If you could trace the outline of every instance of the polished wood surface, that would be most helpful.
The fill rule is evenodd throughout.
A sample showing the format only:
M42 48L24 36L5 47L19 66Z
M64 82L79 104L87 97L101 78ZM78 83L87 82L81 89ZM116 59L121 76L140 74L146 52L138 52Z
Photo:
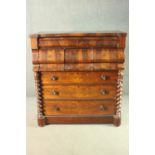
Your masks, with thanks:
M78 115L80 114L89 115L87 114L92 115L90 114L99 115L103 114L106 115L110 115L114 114L115 109L114 102L113 100L107 101L91 101L93 100L85 101L46 101L45 99L44 104L44 112L47 116L52 115L60 115L64 114L73 115Z
M78 37L74 37L70 38L66 37L66 38L64 37L60 37L62 38L40 38L38 43L40 43L37 45L41 48L56 47L85 47L83 48L90 47L104 47L119 48L123 48L123 45L121 41L118 37L110 37L112 38L106 37L101 37L97 38L91 37L82 37L84 38Z
M67 64L37 64L33 65L33 71L107 71L105 70L109 71L122 70L124 69L124 64L122 63L85 63L71 64L65 63Z
M64 63L64 49L60 48L53 48L51 49L33 50L32 54L32 58L33 64L40 64L38 63L45 64L59 64Z
M80 71L82 72L43 72L41 73L41 77L42 85L55 84L104 84L111 83L115 84L117 81L118 76L117 71L102 71L95 72L97 71L89 72L84 72Z
M42 126L55 123L57 124L64 123L112 123L116 126L119 126L121 122L121 101L122 91L123 75L125 56L125 52L124 54L126 33L122 32L97 32L95 33L39 33L30 35L31 40L32 56L33 69L35 77L36 93L37 97L38 119L38 125Z
M115 63L124 62L124 51L121 49L109 49L99 48L83 49L77 49L73 48L75 49L65 49L65 63L85 63L101 63L110 62Z
M115 121L113 116L112 115L110 116L103 115L99 116L99 115L94 116L90 115L85 116L81 115L69 115L68 117L65 115L58 116L56 115L57 116L51 115L53 116L48 116L43 119L38 119L38 124L41 126L43 126L47 124L47 125L50 124L93 124L91 123L96 124L101 124L106 123L104 124L109 124L116 123L113 125L118 126L117 122Z
M61 32L56 32L58 33L54 32L42 32L35 34L31 34L30 37L33 38L41 38L39 37L44 38L59 37L125 37L127 34L125 32L117 31L102 31L98 32L68 32L70 33L66 32L67 33Z
M116 85L51 85L53 86L49 85L51 86L43 86L42 89L43 98L46 99L114 99L116 95Z
M37 63L46 64L52 64L71 63L98 63L111 62L116 63L123 62L124 60L124 51L121 49L103 49L99 48L93 49L71 49L53 48L49 48L51 49L47 49L33 50L33 64L39 64Z

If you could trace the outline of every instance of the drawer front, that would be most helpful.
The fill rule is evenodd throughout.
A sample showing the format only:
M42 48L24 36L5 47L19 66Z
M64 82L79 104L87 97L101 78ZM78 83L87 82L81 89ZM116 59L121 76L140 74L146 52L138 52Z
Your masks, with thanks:
M91 49L66 49L65 52L65 63L81 63L86 62L88 63L93 62L93 50Z
M119 38L117 37L100 37L96 38L92 37L63 37L59 38L39 38L39 47L86 47L84 48L89 47L106 47L121 48L121 42Z
M70 115L68 114L74 115L88 114L95 115L99 114L100 115L104 114L105 115L110 115L114 114L115 110L115 105L114 101L110 100L112 101L44 101L44 114L48 116L49 115L63 115L65 114Z
M33 56L33 64L52 64L71 63L101 63L108 62L119 63L123 63L124 61L124 50L122 49L109 49L97 48L93 49L89 48L83 49L75 49L77 48L71 49L65 49L65 50L62 48L48 48L50 49L45 49L33 50L32 54Z
M42 90L43 98L46 99L114 99L116 95L116 86L114 85L51 85L46 85L48 86L43 86Z
M94 49L66 49L65 52L65 63L92 63L90 62L97 63L108 62L119 63L123 63L124 61L124 50L122 49L106 49L100 48L96 48Z
M95 48L97 49L93 49L93 62L100 63L108 62L119 63L123 63L124 61L124 56L125 58L124 54L124 50L122 49L107 49Z
M41 80L43 85L49 84L53 84L68 83L77 83L86 84L93 83L91 84L100 83L115 83L117 80L118 75L116 71L110 72L111 71L107 72L105 71L103 72L41 72Z
M50 49L45 49L33 50L32 54L33 56L33 64L39 64L37 63L44 64L59 64L64 63L64 49L60 48L52 48Z

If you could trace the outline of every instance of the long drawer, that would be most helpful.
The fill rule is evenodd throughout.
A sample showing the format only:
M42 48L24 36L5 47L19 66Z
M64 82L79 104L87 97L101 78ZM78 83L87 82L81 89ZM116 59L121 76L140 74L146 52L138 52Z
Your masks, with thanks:
M52 47L108 47L117 48L121 48L125 45L123 45L120 38L118 37L100 37L96 38L92 37L64 37L58 38L54 37L52 38L39 38L39 47L41 48L45 47L43 48Z
M114 114L115 109L115 105L114 100L106 101L93 101L89 100L91 101L44 101L44 111L45 115L63 115L65 114L70 115L74 114L76 115L81 114L79 115L83 114L87 115L91 114L96 115L102 115L102 114L106 115L110 115Z
M97 85L51 85L43 86L42 89L43 98L46 99L114 99L116 96L116 86L114 85L103 85L99 84Z
M64 50L63 48L48 48L50 49L45 49L33 50L33 64L39 64L37 63L44 64L52 64L71 63L102 63L106 62L119 63L123 63L124 61L124 50L122 49L114 49L96 48L69 48Z
M84 49L79 49L74 48L70 49L66 49L65 51L64 58L65 63L96 63L102 63L107 62L120 63L124 62L124 50L122 49L110 49L100 48Z
M100 71L96 72L41 72L41 80L43 85L50 84L57 84L70 83L87 84L98 84L111 83L115 83L117 80L118 76L117 71Z

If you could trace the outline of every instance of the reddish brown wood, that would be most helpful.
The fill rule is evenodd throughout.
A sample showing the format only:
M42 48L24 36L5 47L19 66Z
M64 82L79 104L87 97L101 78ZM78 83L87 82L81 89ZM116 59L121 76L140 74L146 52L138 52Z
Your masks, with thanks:
M67 117L64 115L60 116L52 116L46 117L46 123L49 124L93 124L91 123L96 124L101 124L106 123L104 124L109 124L113 123L113 117L111 116L95 116L89 115L85 116L79 115L81 116L76 115L72 116L73 115L70 115Z
M45 117L43 118L38 118L38 125L41 127L45 126L47 123L46 122L46 118Z
M50 86L50 85L48 86L43 86L42 90L43 98L46 99L80 99L114 99L116 95L116 86L114 85L65 85L56 85Z
M109 70L107 71L119 70L123 70L124 68L124 64L122 63L86 63L70 64L66 63L68 64L37 64L33 65L33 71L102 71Z
M38 49L38 38L36 37L31 37L31 48L34 49Z
M85 101L46 101L45 99L44 104L44 111L45 115L49 116L50 115L61 115L66 114L71 115L69 114L74 115L88 114L90 115L94 114L95 115L113 115L115 110L114 101L115 100L101 101L91 101L93 100Z
M64 49L60 48L54 48L50 49L43 49L35 50L31 51L33 52L33 64L59 64L64 63Z
M106 37L100 37L96 38L92 37L69 37L62 37L60 38L39 38L39 44L38 42L40 48L57 47L65 47L63 48L70 47L84 47L82 48L91 47L103 47L120 48L124 48L124 42L121 41L119 37L110 37L112 38Z
M121 102L123 78L124 62L125 57L124 55L125 41L126 33L118 32L102 32L98 33L60 33L46 34L40 33L31 35L32 58L33 66L33 70L35 74L35 79L37 96L38 114L38 125L43 126L47 124L62 123L112 123L116 126L119 126L121 122Z
M100 32L83 32L85 33L81 32L77 32L63 33L43 33L31 34L30 37L37 37L44 38L59 37L125 37L127 34L125 32L117 31L104 31Z
M113 120L113 124L118 127L119 125L120 127L121 122L121 118L119 116L115 115L114 114Z
M107 49L101 48L81 49L77 49L74 48L70 49L66 49L65 52L65 63L103 63L107 62L108 63L110 62L115 63L124 62L124 50L122 49Z
M41 77L42 85L59 84L107 84L111 83L116 84L118 78L118 74L117 71L101 71L95 72L97 71L89 72L70 72L64 71L66 72L43 72L41 73Z

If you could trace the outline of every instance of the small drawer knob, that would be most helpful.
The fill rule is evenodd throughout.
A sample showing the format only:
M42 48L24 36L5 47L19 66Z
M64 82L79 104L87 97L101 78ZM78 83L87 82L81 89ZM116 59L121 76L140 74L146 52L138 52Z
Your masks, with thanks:
M107 76L103 75L101 75L101 79L103 80L107 80Z
M52 108L56 111L60 111L60 107L56 106L55 106Z
M54 90L52 90L52 95L59 95L59 92Z
M104 95L108 94L109 93L105 90L101 90L101 94Z
M103 105L100 105L99 109L100 107L100 110L107 110L107 107Z
M55 81L59 79L58 78L57 76L53 76L52 75L51 80Z

